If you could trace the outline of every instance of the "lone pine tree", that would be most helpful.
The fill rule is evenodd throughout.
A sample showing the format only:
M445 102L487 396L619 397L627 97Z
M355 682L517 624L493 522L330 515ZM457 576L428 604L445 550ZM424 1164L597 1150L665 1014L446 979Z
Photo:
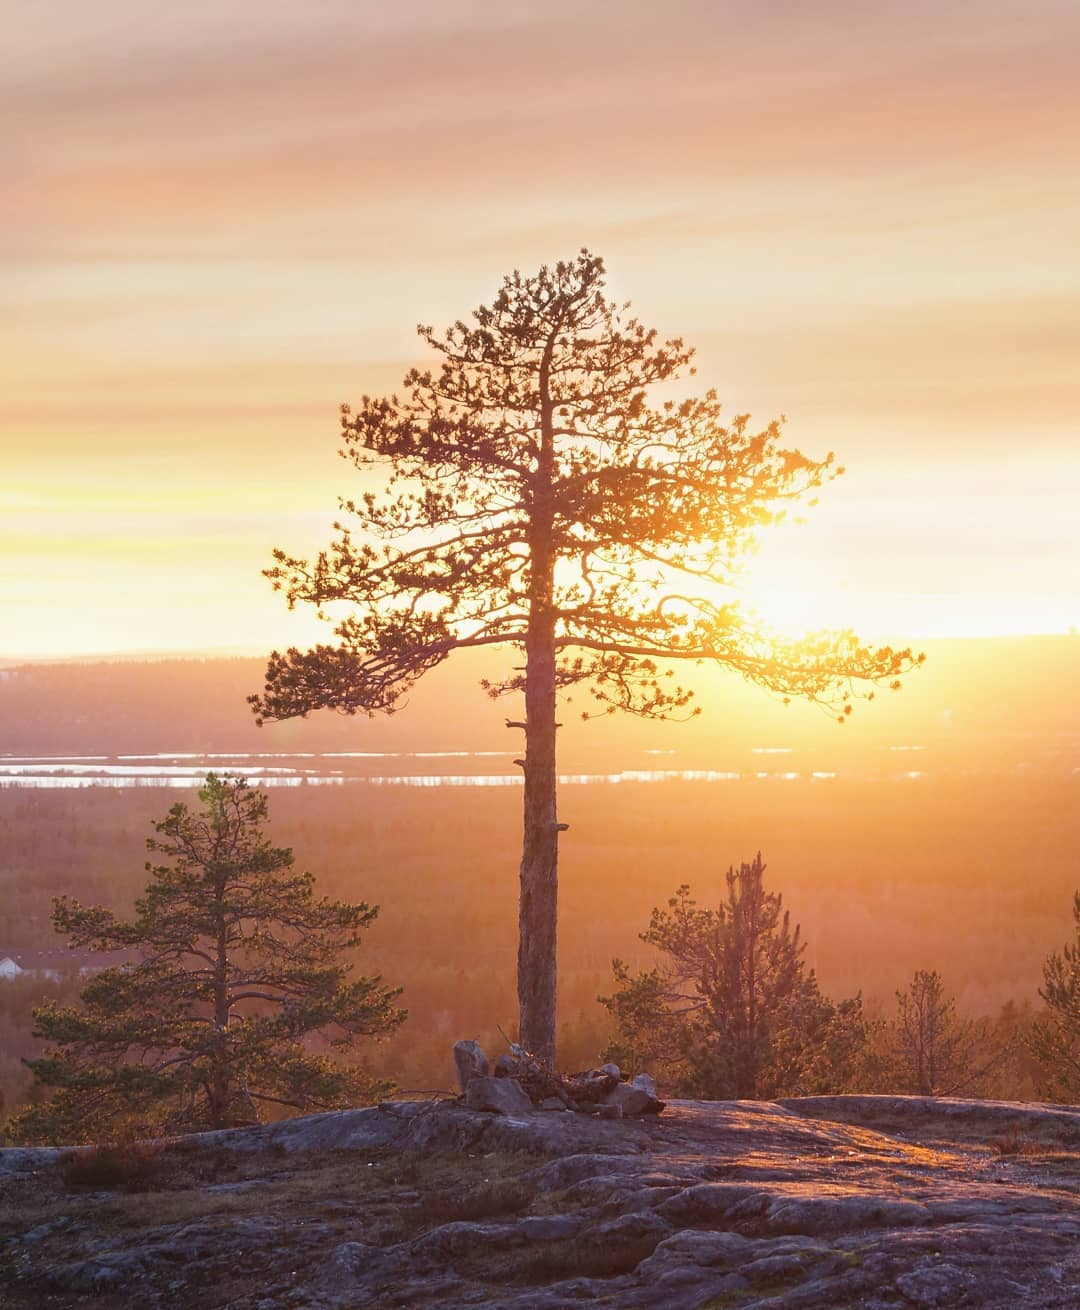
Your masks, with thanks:
M894 680L914 662L910 652L864 646L850 633L825 635L798 645L774 641L730 599L739 564L759 529L783 517L785 504L808 495L837 472L832 454L817 462L782 444L779 422L755 432L745 414L726 419L715 394L653 403L650 389L678 378L694 354L679 338L664 341L604 295L604 263L586 251L571 261L507 277L493 302L439 334L422 324L418 334L443 359L437 371L413 370L404 378L405 398L364 398L356 411L342 407L343 453L367 479L384 474L383 488L344 500L334 542L309 562L278 550L268 576L292 605L349 602L354 609L333 628L337 643L271 653L263 693L250 698L260 723L330 707L346 713L392 711L415 680L459 649L507 646L524 653L523 668L485 684L491 695L524 694L524 718L507 722L524 730L524 829L520 875L518 983L521 1043L545 1059L554 1057L558 822L556 803L556 698L583 683L603 709L663 718L685 707L692 693L671 682L669 662L717 661L778 694L803 696L849 713L855 684Z
M163 840L149 839L147 848L168 858L166 865L146 866L152 877L131 921L120 920L109 910L57 899L52 921L74 946L128 953L129 961L99 972L82 992L80 1007L46 1004L35 1011L35 1034L55 1044L43 1057L28 1062L41 1087L55 1090L52 1099L30 1107L8 1129L18 1141L79 1141L118 1131L180 1131L224 1127L259 1119L261 1106L296 1112L343 1107L376 1099L387 1087L326 1052L348 1050L359 1037L388 1034L406 1017L393 1003L400 990L383 988L381 978L353 977L347 954L376 916L378 908L315 898L312 875L294 872L292 851L271 846L262 831L267 799L243 780L208 775L199 813L177 803L155 828ZM318 1034L322 1050L310 1050L303 1039Z

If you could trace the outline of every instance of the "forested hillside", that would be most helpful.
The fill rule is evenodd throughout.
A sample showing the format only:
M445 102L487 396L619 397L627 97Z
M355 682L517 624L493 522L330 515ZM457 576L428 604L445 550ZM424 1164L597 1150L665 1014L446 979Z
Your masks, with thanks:
M927 642L927 665L908 679L901 693L880 693L872 706L860 707L840 732L826 715L801 703L785 706L731 674L706 667L690 670L686 680L699 689L700 717L683 724L642 723L622 716L582 724L580 714L589 704L572 702L565 707L561 763L594 760L618 770L630 750L675 750L689 766L723 768L729 751L772 745L814 750L817 767L828 768L833 760L862 761L888 745L932 744L957 766L989 767L997 763L1039 763L1068 749L1072 765L1080 735L1080 706L1072 687L1080 660L1080 636ZM479 687L480 679L501 672L495 657L463 653L422 679L399 714L371 719L325 713L309 719L256 727L244 698L262 687L263 659L179 659L0 666L0 755L247 751L369 751L498 750L517 745L503 726L504 717L518 717L514 698L492 703Z
M562 768L616 774L625 769L729 770L727 781L621 781L563 785L559 814L571 825L562 847L560 960L563 1055L568 1064L591 1061L609 1026L595 996L610 989L612 956L643 966L649 955L638 940L651 911L686 881L701 902L720 898L725 868L763 851L770 885L783 893L827 993L889 1006L917 968L938 969L965 1013L994 1016L1004 1004L1037 1005L1043 959L1068 939L1072 893L1080 883L1080 713L1070 687L1080 640L1054 639L932 644L928 664L902 692L861 708L843 729L807 706L782 706L733 679L707 685L702 716L686 724L580 723L567 708ZM410 1017L378 1062L408 1088L446 1085L451 1041L514 1026L520 793L515 787L400 787L349 781L340 787L277 788L271 793L270 828L331 895L378 902L383 910L362 953L363 965L404 986ZM507 751L509 706L484 700L476 664L431 674L406 709L389 720L333 717L256 729L242 700L260 682L260 660L23 666L0 678L0 730L4 755L189 751L196 757L222 751ZM145 883L145 837L181 792L150 787L73 790L0 786L0 954L54 945L49 904L57 893L126 910ZM29 1050L29 1006L57 984L27 979L0 985L0 1084L11 1104L26 1088L18 1057ZM425 758L386 767L468 772L468 762ZM483 761L485 771L516 774L509 757Z
M613 955L644 966L649 956L637 939L652 909L687 881L701 901L719 900L725 867L763 850L770 879L801 926L825 991L838 997L861 989L869 1001L888 1005L917 968L937 968L966 1013L993 1015L1007 1002L1037 1005L1042 961L1068 938L1072 892L1080 881L1078 779L1018 776L979 779L632 784L565 787L561 812L569 823L561 874L561 1011L566 1062L591 1062L608 1026L596 994L610 990ZM519 795L515 790L375 788L357 782L333 789L274 790L270 823L275 839L291 845L328 894L377 902L383 909L362 953L363 965L404 986L410 1019L385 1049L384 1067L406 1087L446 1086L449 1046L455 1038L511 1030L514 1021ZM0 792L0 951L50 942L49 901L57 893L127 909L144 884L144 838L178 793L149 789ZM26 1049L27 1012L35 987L0 983L8 1095L21 1083L14 1057Z

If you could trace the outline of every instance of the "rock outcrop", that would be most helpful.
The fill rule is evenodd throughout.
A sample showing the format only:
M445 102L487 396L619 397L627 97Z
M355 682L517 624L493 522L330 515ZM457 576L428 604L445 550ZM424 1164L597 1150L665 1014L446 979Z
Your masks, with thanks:
M764 1103L670 1102L664 1115L614 1119L525 1108L497 1114L452 1103L399 1103L190 1138L151 1148L137 1191L75 1191L71 1163L58 1151L0 1151L0 1303L12 1310L42 1310L47 1306L229 1307L233 1310L350 1310L354 1307L501 1307L507 1310L568 1310L591 1302L656 1310L909 1310L968 1307L974 1310L1064 1310L1080 1303L1080 1109L897 1097L835 1097Z
M453 1055L460 1091L465 1092L471 1079L478 1077L487 1077L491 1072L489 1062L479 1043L474 1040L463 1040L455 1043Z
M453 1055L464 1104L469 1108L512 1114L533 1105L544 1110L565 1110L594 1114L607 1118L633 1117L661 1113L665 1104L658 1099L652 1078L646 1073L638 1074L630 1083L613 1062L578 1074L560 1075L515 1044L495 1061L494 1077L489 1076L491 1067L481 1047L472 1039L455 1043Z

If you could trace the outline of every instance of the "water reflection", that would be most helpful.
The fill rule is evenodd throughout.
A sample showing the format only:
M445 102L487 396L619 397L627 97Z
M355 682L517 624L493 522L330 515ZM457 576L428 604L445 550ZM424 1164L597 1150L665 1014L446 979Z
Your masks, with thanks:
M0 788L156 787L194 789L210 770L243 775L259 787L336 786L358 783L372 787L521 787L522 771L510 764L514 750L440 750L436 751L272 752L188 752L112 755L0 756ZM866 778L897 782L928 777L926 770L897 768L901 761L887 765L888 752L927 751L924 745L885 746L877 762L865 760L838 773L835 768L815 767L807 752L784 746L760 746L733 753L729 768L632 767L615 771L566 772L558 779L565 786L592 785L657 784L671 781L714 784L740 782L751 784ZM674 764L675 749L647 749L637 754L642 763ZM454 762L443 772L440 761Z
M153 767L63 763L11 764L6 761L0 762L0 787L54 788L117 787L145 786L187 788L197 787L205 776L206 768L174 766ZM235 768L260 787L343 785L347 783L375 786L436 787L513 787L522 785L522 774L389 774L349 775L339 772L251 767L238 760ZM707 770L627 770L614 773L580 773L559 775L559 782L564 785L638 783L654 783L671 780L710 782L738 781L743 775L738 772ZM800 775L759 775L791 779Z

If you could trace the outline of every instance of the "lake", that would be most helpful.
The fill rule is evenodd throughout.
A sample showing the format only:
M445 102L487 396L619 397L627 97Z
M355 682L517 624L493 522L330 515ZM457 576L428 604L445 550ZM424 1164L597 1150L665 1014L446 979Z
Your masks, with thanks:
M38 788L137 787L191 789L202 782L208 772L239 774L261 787L335 786L346 785L425 787L513 787L522 785L521 769L513 763L517 751L492 751L267 753L163 753L147 755L0 756L0 787ZM840 777L867 776L864 766L850 772L814 767L812 761L798 758L792 747L760 746L743 753L726 768L679 768L676 751L644 751L633 767L614 771L593 770L560 774L563 785L615 785L623 783L701 782L705 783L827 781ZM926 770L911 768L908 753L926 751L924 746L906 745L887 748L880 768L869 775L911 782L925 777Z

